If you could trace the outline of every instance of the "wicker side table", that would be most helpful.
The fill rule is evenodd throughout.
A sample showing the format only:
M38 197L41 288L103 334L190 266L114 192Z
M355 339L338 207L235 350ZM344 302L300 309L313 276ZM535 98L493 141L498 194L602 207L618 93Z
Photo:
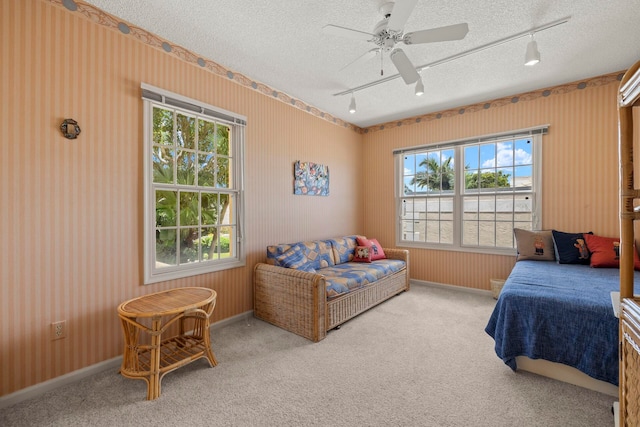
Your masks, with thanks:
M118 314L123 328L125 345L123 359L120 372L124 377L146 380L148 387L147 400L153 400L160 396L160 381L165 374L200 358L206 358L212 368L217 362L211 349L209 332L210 318L216 303L216 292L207 288L189 287L168 290L132 299L119 305ZM178 332L169 338L163 338L163 334L177 322ZM140 343L140 332L150 335L150 345ZM143 319L149 319L150 325L142 324Z

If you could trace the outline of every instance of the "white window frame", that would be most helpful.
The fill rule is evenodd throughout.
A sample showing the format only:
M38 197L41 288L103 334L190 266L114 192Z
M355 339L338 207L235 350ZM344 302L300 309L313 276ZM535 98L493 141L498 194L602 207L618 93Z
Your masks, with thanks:
M463 156L464 147L474 144L499 142L503 140L526 138L530 138L532 142L532 154L533 158L532 175L532 187L530 192L532 199L532 221L531 228L535 230L540 228L542 223L542 136L548 132L549 124L535 127L459 140L449 141L399 149L394 150L394 166L396 218L395 222L396 234L396 246L400 247L419 248L504 255L516 255L515 240L512 248L463 244L462 240L463 218L463 203L464 197L470 195L464 193L465 179ZM439 243L405 240L403 236L403 199L407 199L404 193L404 155L431 150L454 150L455 188L453 194L453 243Z
M144 153L143 157L144 189L144 283L148 284L245 266L246 262L244 235L244 134L246 123L245 117L157 87L143 83L141 84L143 103L143 129ZM213 187L207 189L213 192L225 193L234 198L236 204L229 222L236 225L234 249L231 257L212 260L195 262L160 268L156 267L156 228L155 191L157 184L153 182L153 161L151 153L153 145L153 106L175 110L180 113L223 124L231 128L230 150L233 154L231 169L231 188L223 189ZM184 186L176 184L161 184L165 188L169 186L176 190L185 190ZM190 189L197 192L199 187Z

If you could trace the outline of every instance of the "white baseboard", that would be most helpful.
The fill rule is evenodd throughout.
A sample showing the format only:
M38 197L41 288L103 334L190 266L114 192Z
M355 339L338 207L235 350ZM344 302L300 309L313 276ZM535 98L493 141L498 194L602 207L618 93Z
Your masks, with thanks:
M60 376L25 388L4 396L0 397L0 410L29 399L33 398L60 387L83 379L89 376L97 374L109 369L118 370L122 362L122 355L84 368L82 368ZM219 329L227 325L240 321L244 321L253 316L253 311L251 310L235 316L230 317L214 323L210 327L211 330Z
M6 396L0 397L0 409L4 408L41 395L45 393L60 387L80 380L92 375L94 375L109 369L118 369L122 362L122 355L118 357L101 362L60 376L28 387L17 391Z
M472 293L479 295L489 296L492 297L492 293L490 290L486 290L453 285L427 281L412 279L410 279L410 285L427 286L459 291L461 292Z

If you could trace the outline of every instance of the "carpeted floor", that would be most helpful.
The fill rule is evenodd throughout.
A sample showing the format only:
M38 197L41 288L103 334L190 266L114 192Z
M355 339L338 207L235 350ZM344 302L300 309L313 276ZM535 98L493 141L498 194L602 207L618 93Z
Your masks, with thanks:
M127 379L110 370L0 411L1 426L129 426L187 425L200 426L352 426L614 426L611 408L613 397L525 372L514 373L499 360L493 350L493 340L483 331L495 302L490 296L443 288L415 285L408 293L404 293L346 323L340 330L330 332L325 340L315 344L295 335L255 319L234 323L212 332L213 349L220 364L211 369L203 359L169 374L162 380L162 396L154 401L146 401L146 382Z

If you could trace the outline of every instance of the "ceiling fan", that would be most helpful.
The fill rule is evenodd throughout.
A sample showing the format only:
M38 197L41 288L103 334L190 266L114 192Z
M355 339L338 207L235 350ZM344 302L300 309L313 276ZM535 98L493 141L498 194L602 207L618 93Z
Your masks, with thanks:
M388 52L391 60L406 84L415 83L420 77L415 67L401 48L394 47L399 43L403 43L407 45L447 41L460 40L464 38L468 32L468 24L464 23L412 32L404 33L404 26L416 5L418 0L398 0L394 2L385 2L378 9L385 18L378 22L371 33L348 28L341 26L328 24L323 27L323 33L347 37L374 43L375 47L345 66L344 69L366 61L384 52Z

